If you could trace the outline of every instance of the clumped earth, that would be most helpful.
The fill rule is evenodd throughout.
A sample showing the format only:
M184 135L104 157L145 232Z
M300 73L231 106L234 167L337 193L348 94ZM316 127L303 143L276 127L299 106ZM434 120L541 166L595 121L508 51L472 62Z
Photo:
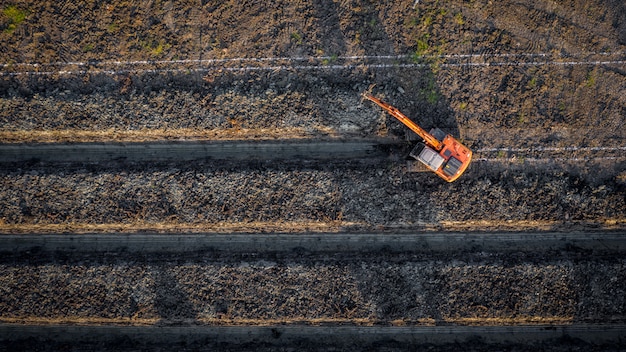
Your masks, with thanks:
M380 2L354 1L274 2L270 4L247 4L231 2L145 2L139 5L125 2L95 3L86 7L68 2L22 2L2 15L0 61L4 63L0 85L1 131L4 140L15 142L35 141L187 138L215 138L226 130L236 131L241 139L255 133L248 131L265 128L281 130L288 137L404 135L404 127L384 115L375 107L360 102L360 93L377 83L375 91L427 128L438 126L460 135L472 147L609 146L623 141L625 97L623 57L626 50L624 4L618 1L521 2L484 4L477 2ZM18 25L14 12L21 11L25 17ZM588 64L597 60L614 64ZM385 54L402 57L384 59Z
M593 180L561 170L542 170L540 166L520 166L518 170L495 164L499 171L480 171L490 163L480 162L457 183L447 184L427 173L407 173L395 163L405 163L401 160L383 160L381 165L316 165L259 163L243 167L211 164L182 165L163 167L136 164L129 167L103 168L96 166L65 166L62 172L56 166L5 169L0 178L4 196L1 213L6 231L19 232L31 230L80 232L121 230L204 231L262 230L265 225L274 228L281 225L283 231L325 230L330 231L381 231L488 229L572 229L596 226L613 228L621 226L626 205L624 186L612 179Z
M509 252L475 251L452 253L323 252L255 253L238 254L209 251L192 251L186 255L163 251L162 255L118 252L37 251L37 256L28 258L26 253L3 252L0 309L4 322L47 323L198 325L341 324L396 326L427 326L447 324L468 325L516 325L539 324L623 323L626 316L626 261L618 254L578 251L574 248L566 251Z
M92 164L2 163L0 170L0 231L4 233L159 231L171 233L204 232L412 231L457 230L555 230L624 229L626 222L626 77L626 4L619 0L515 1L400 1L334 0L257 2L225 1L116 1L75 4L71 1L38 1L0 2L0 142L7 143L138 142L180 140L272 140L389 139L397 142L387 158L330 162L299 160L182 164L114 163ZM511 263L462 265L322 266L299 262L280 267L264 264L247 267L195 262L165 267L121 262L89 265L49 263L41 266L3 264L0 320L11 321L35 316L42 321L87 316L124 323L136 318L148 323L187 324L193 318L209 324L230 323L235 316L254 324L287 316L305 319L404 319L417 325L434 319L485 324L510 324L515 317L544 316L596 322L624 315L624 275L624 261L581 265L567 261ZM369 88L427 129L437 126L456 135L475 152L475 161L459 180L449 185L428 173L407 173L405 157L411 146L405 127L359 96ZM267 281L269 286L258 292L235 291L246 280ZM44 294L57 302L39 305L37 287L48 288ZM214 282L198 290L193 282ZM312 285L326 277L330 286Z
M360 94L370 88L427 128L438 126L454 134L475 151L475 162L464 178L448 186L428 175L406 174L405 153L391 154L389 160L341 165L284 166L242 162L227 169L217 165L151 167L142 164L127 170L99 165L95 168L49 166L7 167L2 183L4 205L0 219L6 231L28 231L28 227L79 230L134 228L173 230L257 229L265 225L286 230L399 228L420 229L569 229L579 227L623 228L625 211L624 119L626 108L624 14L622 2L517 2L505 5L439 1L413 2L324 1L263 4L195 2L95 3L83 8L69 2L27 2L3 6L0 59L4 64L0 81L0 135L8 143L48 142L249 139L327 139L392 138L405 147L406 128L368 102L361 101Z

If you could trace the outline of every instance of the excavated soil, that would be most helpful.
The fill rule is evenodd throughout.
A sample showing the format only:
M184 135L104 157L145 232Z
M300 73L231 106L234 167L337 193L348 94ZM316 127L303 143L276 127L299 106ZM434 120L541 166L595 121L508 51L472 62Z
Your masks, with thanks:
M621 146L624 136L624 68L625 34L624 4L618 1L516 2L505 3L449 2L288 1L269 4L223 2L110 2L84 6L67 2L22 2L16 7L26 15L25 20L11 28L13 18L4 13L0 62L4 63L0 85L0 132L6 142L201 138L239 138L404 136L405 128L370 104L361 102L360 94L375 83L375 92L428 129L436 125L462 137L472 148L517 147Z
M506 4L428 1L424 2L297 1L256 4L193 2L96 3L81 7L68 2L32 2L3 6L0 59L4 64L0 81L0 135L5 143L41 142L203 140L393 138L403 148L390 152L388 160L356 160L352 163L254 163L179 165L81 166L8 165L2 175L3 206L0 220L5 231L58 230L138 229L195 230L281 228L285 231L406 228L413 229L569 229L575 227L623 228L625 212L624 118L626 109L624 9L622 2L512 2ZM475 162L457 184L447 185L430 175L406 173L406 128L359 95L374 84L374 93L383 97L428 129L437 126L459 137L475 152Z
M269 235L258 241L237 245L249 235L224 235L209 242L203 235L174 239L166 235L95 236L88 240L81 236L68 240L69 234L19 242L22 236L10 236L11 245L0 247L1 318L21 335L30 324L45 324L29 339L5 336L0 347L51 350L70 340L74 350L88 349L107 350L119 343L122 350L142 350L152 343L164 349L210 350L220 343L215 337L203 339L196 333L217 328L274 327L272 335L240 336L251 345L235 340L234 330L226 330L220 349L253 350L264 347L274 351L282 347L310 350L367 350L382 347L392 350L458 350L460 344L477 351L498 349L527 350L532 346L540 350L621 350L624 341L616 339L589 341L589 335L551 333L542 339L541 331L567 327L584 331L585 327L623 328L626 317L626 278L623 233L565 235L561 233L463 235L465 239L440 233L426 238L418 236L395 236L402 246L368 235ZM361 334L379 334L389 328L451 327L463 335L428 341L420 333L408 345L400 335L374 338L339 333L315 337L315 327L349 327L365 329ZM528 341L519 345L519 335L505 335L507 330L485 333L485 327L503 326L525 328ZM166 341L157 328L184 327L189 334L176 334ZM72 328L62 331L67 335L55 337L54 332L66 325L92 327L90 336ZM281 336L284 329L304 328L297 339ZM522 246L510 245L526 237L536 242ZM105 336L105 327L117 328L115 335ZM439 242L441 236L446 237L448 244ZM345 246L337 237L354 245Z
M60 171L56 166L10 169L5 169L0 179L3 189L5 203L2 209L3 227L9 232L81 232L153 230L175 232L194 231L262 231L383 231L484 230L569 230L585 228L618 228L622 226L626 205L624 185L612 179L592 178L570 173L563 168L556 170L544 170L537 166L511 166L507 168L497 164L475 163L474 169L454 184L448 184L427 173L407 173L398 165L403 160L382 160L381 166L358 163L314 165L320 162L284 164L266 163L251 163L245 166L208 164L155 166L135 164L121 168L102 168L96 165L65 167ZM499 167L499 172L479 170L482 165Z
M622 229L626 228L626 5L619 0L513 1L399 1L335 0L293 1L117 1L111 2L34 1L0 2L0 143L159 142L178 140L395 140L385 156L367 160L199 161L195 163L130 163L121 161L94 163L1 162L0 168L0 233L168 232L174 235L187 232L353 232L496 231ZM32 266L20 261L1 264L2 293L0 321L15 322L27 316L43 323L84 316L104 321L185 324L194 319L211 324L227 324L235 317L256 325L296 316L308 323L318 318L405 320L417 324L422 319L474 319L477 324L514 324L510 317L556 317L553 321L601 322L624 316L623 296L624 260L581 264L571 259L507 259L458 265L452 254L438 262L386 265L384 261L348 266L297 261L278 266L262 262L251 266L191 261L171 265L135 263L130 259L95 264L57 261ZM428 173L408 173L405 158L413 143L405 127L360 96L368 88L426 128L439 127L455 135L474 151L475 159L466 174L450 185ZM268 282L250 292L236 291L251 280Z

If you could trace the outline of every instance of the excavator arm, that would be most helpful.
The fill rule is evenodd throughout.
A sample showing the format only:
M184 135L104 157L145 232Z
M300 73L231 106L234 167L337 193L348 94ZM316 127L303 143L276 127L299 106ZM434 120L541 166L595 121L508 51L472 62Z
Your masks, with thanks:
M375 103L385 110L422 138L424 139L425 143L434 149L438 151L442 150L443 144L439 140L415 123L402 113L398 109L375 97L369 93L364 93L363 97Z
M433 129L430 134L427 132L394 107L373 96L369 92L365 92L363 97L375 103L397 119L421 137L422 137L425 143L419 143L410 154L411 157L421 162L440 177L448 182L452 182L462 175L470 164L472 157L472 153L470 149L466 147L453 137L438 129Z

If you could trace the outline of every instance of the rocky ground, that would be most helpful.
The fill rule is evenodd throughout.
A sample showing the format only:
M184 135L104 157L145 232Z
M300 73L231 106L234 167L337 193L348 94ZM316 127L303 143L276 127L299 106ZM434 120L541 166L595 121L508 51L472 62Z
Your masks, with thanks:
M400 1L334 0L257 2L151 1L136 2L0 1L0 140L3 144L103 142L163 142L175 140L303 140L392 140L386 156L367 160L309 160L206 162L0 163L0 233L168 232L174 235L187 232L334 232L523 231L622 230L626 224L626 5L621 1ZM276 319L293 311L308 319L338 316L356 321L379 316L416 322L436 313L423 301L425 292L447 292L452 295L436 309L439 318L472 317L485 324L509 324L505 317L533 315L536 310L563 319L573 316L610 320L613 313L601 309L611 298L590 294L585 301L574 288L588 284L596 271L604 272L601 292L624 292L611 281L624 275L623 262L585 266L559 261L532 262L461 266L428 264L357 267L296 262L279 268L269 265L243 267L196 261L166 268L122 262L91 265L51 263L36 268L5 263L1 269L5 290L0 320L7 322L36 313L42 316L80 316L80 307L69 303L88 297L88 285L113 286L111 295L89 297L89 308L104 319L143 319L176 323L194 306L194 317L212 324L236 317L254 322ZM428 173L408 173L405 157L411 146L405 127L359 96L369 88L427 129L437 126L454 134L476 153L474 162L459 180L450 185ZM178 310L155 312L160 292L175 280L188 301ZM231 282L219 281L226 275L236 282L274 277L255 305L250 292L237 297ZM60 297L56 305L16 304L43 282ZM506 287L505 296L473 296L477 286ZM215 282L222 290L185 288L197 280ZM539 287L541 295L555 301L532 300L529 287ZM316 277L330 278L340 286L315 286ZM231 303L221 313L217 296L228 296ZM395 277L400 275L418 286L398 286ZM373 305L374 299L391 288L396 293ZM120 311L106 302L129 301ZM307 288L298 294L289 290L290 284ZM609 308L623 315L622 301Z
M120 168L103 168L96 166L48 167L5 169L1 179L5 204L2 210L5 231L15 232L42 231L46 232L71 231L83 232L124 230L195 231L267 231L262 228L286 231L368 231L500 229L532 229L536 230L590 228L621 228L626 207L624 185L613 179L588 180L584 176L568 173L565 169L544 170L537 166L499 165L495 163L477 162L463 179L453 184L447 184L427 173L407 173L398 165L402 160L382 160L381 164L365 166L361 163L320 165L253 163L244 167L208 164L155 166L137 164ZM484 166L497 166L498 172L479 170Z
M86 235L68 239L69 235L51 236L7 236L9 244L1 244L0 310L3 322L23 325L144 326L145 330L129 329L129 341L149 341L155 327L175 327L274 326L280 331L286 327L340 326L367 327L380 334L380 327L475 327L477 334L481 326L553 327L622 326L626 318L624 244L622 233L473 234L463 236L440 234L427 236L395 236L400 245L372 235L255 235L262 239L237 246L247 235L223 235L209 240L201 235L175 239L168 235ZM539 344L536 348L557 347L597 348L603 343L620 348L617 339L593 343L582 336L573 335L557 344L531 334L526 338ZM468 348L484 351L486 342L477 337L468 341ZM12 346L34 346L35 340L6 338ZM200 343L196 348L204 350L216 342L207 341L205 346L193 336L188 336L188 342ZM59 343L59 338L45 333L46 327L37 338ZM103 338L93 329L95 341L116 342L114 338ZM429 348L439 350L456 349L439 342ZM315 343L303 342L300 347L322 346ZM513 337L498 336L497 340L513 341ZM393 343L381 341L379 346L394 347ZM533 243L513 246L526 238ZM364 343L360 338L345 344ZM279 333L271 341L279 343ZM84 336L75 340L85 343ZM131 238L141 236L140 242Z
M625 109L623 4L598 2L516 2L505 6L472 2L293 2L246 6L232 3L148 2L137 5L113 2L84 9L69 3L35 2L4 6L1 59L4 63L0 85L0 134L5 142L154 141L178 139L307 139L395 138L402 146L407 129L370 103L361 101L360 94L375 83L374 91L427 128L438 126L460 137L475 153L476 161L466 177L450 186L425 175L406 174L403 159L409 147L374 165L284 165L240 163L226 168L216 165L131 166L127 171L105 166L61 169L57 166L8 167L2 178L5 205L0 218L7 231L41 225L88 226L156 228L168 222L182 228L216 229L215 223L285 223L285 230L296 223L325 223L320 227L394 228L567 228L579 224L606 227L624 226L624 136Z
M404 128L371 105L360 103L360 93L377 83L376 92L427 128L437 125L459 135L473 147L610 146L623 140L625 20L622 2L581 1L496 4L426 1L413 6L413 2L306 1L275 2L271 5L199 2L145 2L138 6L123 2L93 3L93 10L75 4L37 1L16 6L26 17L11 30L12 17L4 14L0 60L4 65L1 83L2 135L6 141L107 140L177 138L268 138L255 130L273 130L269 136L334 137L404 135ZM579 133L591 127L593 133ZM402 57L383 59L387 55ZM599 65L597 61L615 63Z

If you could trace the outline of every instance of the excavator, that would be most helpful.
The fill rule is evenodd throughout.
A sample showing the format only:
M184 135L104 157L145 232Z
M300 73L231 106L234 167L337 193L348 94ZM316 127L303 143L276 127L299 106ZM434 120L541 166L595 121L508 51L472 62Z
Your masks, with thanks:
M396 108L377 98L368 92L364 92L362 96L378 105L405 125L423 139L423 142L418 143L409 154L413 158L421 162L430 170L448 182L452 182L460 177L470 164L472 156L472 151L450 135L437 128L433 128L429 133L407 117Z

